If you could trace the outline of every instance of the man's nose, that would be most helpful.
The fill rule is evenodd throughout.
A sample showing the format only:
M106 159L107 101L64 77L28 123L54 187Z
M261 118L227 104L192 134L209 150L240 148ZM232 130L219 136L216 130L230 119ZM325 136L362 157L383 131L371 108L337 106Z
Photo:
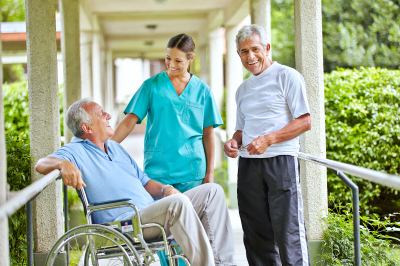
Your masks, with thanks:
M248 56L250 59L254 58L254 53L251 51L249 51Z
M105 113L107 114L107 120L110 120L111 119L111 115L109 113Z

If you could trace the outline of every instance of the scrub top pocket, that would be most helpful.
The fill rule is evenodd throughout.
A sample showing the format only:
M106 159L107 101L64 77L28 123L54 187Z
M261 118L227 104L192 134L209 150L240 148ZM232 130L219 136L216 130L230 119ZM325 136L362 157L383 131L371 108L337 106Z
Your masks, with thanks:
M151 178L158 177L162 177L163 175L163 151L162 147L144 147L144 172Z
M204 149L202 140L201 139L191 144L186 144L186 148L187 148L190 159L190 165L192 173L192 175L199 179L204 177L206 170L206 161Z
M194 126L196 126L202 129L203 127L204 106L200 104L195 103L186 101L184 109L183 114L182 122Z

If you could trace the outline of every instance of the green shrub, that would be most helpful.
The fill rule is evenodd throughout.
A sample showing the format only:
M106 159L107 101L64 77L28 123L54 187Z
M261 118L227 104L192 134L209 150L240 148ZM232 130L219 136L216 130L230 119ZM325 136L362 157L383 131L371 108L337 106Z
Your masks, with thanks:
M351 211L351 207L338 206L334 211L330 210L327 217L322 220L326 225L326 229L323 236L323 246L324 254L318 256L318 260L322 261L322 265L354 265L353 222L353 216ZM377 216L370 218L361 215L360 236L361 260L361 265L371 266L382 265L394 266L399 265L400 260L393 255L391 251L395 246L390 244L391 237L381 234L385 232L399 229L392 226L396 225L399 226L400 224L395 222L391 221L391 217L387 217L381 222Z
M24 133L19 135L6 135L7 166L7 181L10 186L10 191L17 191L23 189L31 183L31 160L33 159L30 155L30 150L29 139ZM9 218L9 241L10 261L11 265L21 265L26 264L27 255L26 250L27 250L26 227L26 218L25 209L24 207L20 209Z
M223 190L224 188L225 195L228 195L228 175L227 164L227 160L223 160L225 161L222 161L221 166L217 168L215 168L214 173L214 182L222 186Z
M28 84L27 80L22 80L13 83L7 84L8 83L3 84L3 90L5 122L5 135L10 134L12 135L22 133L29 135L29 111L28 88ZM60 86L59 93L60 126L61 136L63 136L63 93L62 86Z
M31 168L31 162L29 138L29 114L28 85L27 80L23 80L8 84L3 84L4 116L6 141L7 169L7 181L10 186L10 191L18 191L30 184ZM22 265L26 264L26 219L25 208L21 208L9 218L9 232L10 254L10 261L11 265ZM59 88L59 95L60 119L61 135L63 135L63 107L62 88Z
M371 68L362 68L353 70L340 69L325 75L325 99L327 158L338 161L393 174L400 174L400 161L398 157L400 153L400 71ZM363 213L377 212L384 215L398 211L400 207L400 199L398 191L385 186L381 186L358 178L351 178L360 187L360 206ZM351 202L351 192L339 178L330 173L328 177L328 191L337 199L336 204L340 201Z
M23 133L29 135L29 112L28 89L28 84L27 80L20 81L8 84L3 84L4 110L5 118L5 134L19 134L16 132Z

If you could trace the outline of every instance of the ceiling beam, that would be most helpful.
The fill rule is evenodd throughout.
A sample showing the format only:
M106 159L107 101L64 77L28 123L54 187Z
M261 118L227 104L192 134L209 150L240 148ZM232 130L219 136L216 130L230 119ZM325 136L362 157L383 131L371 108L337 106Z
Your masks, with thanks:
M150 34L126 35L110 35L112 34L105 35L105 40L108 41L118 41L133 40L137 41L144 40L142 41L152 40L156 41L157 40L169 40L169 39L174 36L170 34L152 34L148 33ZM190 36L194 36L198 35L194 32L188 32L190 33L185 33Z
M136 12L132 12L110 13L99 13L97 14L102 22L128 21L140 21L163 20L171 20L190 19L188 20L195 19L207 19L208 15L206 12L197 12L190 11L186 12L151 12L153 13L143 12L140 13Z

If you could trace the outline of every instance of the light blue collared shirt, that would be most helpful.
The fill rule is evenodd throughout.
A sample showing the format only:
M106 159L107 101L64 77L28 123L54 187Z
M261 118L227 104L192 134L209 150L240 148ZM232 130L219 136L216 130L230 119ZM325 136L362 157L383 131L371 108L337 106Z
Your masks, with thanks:
M152 204L154 200L144 187L150 179L137 165L136 163L123 148L119 143L108 139L105 143L108 154L94 144L89 140L85 140L75 137L73 137L70 143L62 147L49 156L70 161L81 171L82 178L86 185L85 190L90 203L114 200L125 198L131 199L133 203L140 209ZM129 207L100 211L92 214L95 223L102 223L131 218L134 213L133 209Z

